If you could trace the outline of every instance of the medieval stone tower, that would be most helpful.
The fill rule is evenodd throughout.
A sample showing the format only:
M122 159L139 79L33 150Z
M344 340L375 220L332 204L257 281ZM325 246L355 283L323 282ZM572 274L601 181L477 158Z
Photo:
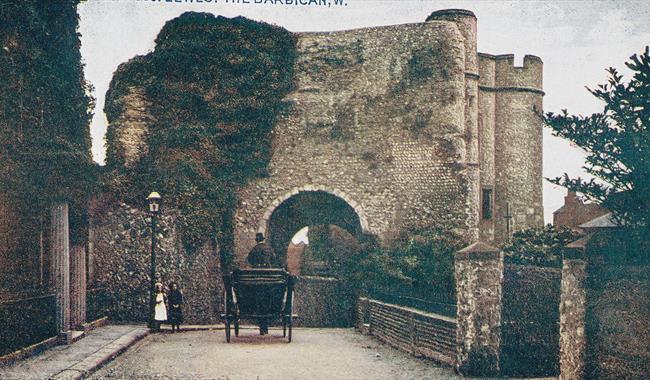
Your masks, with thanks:
M269 176L250 183L240 190L235 220L235 254L241 261L254 243L255 232L264 232L276 248L286 250L289 239L302 227L315 224L336 224L354 234L371 233L386 243L406 228L439 226L456 230L470 240L503 241L510 231L543 224L542 191L542 123L537 113L542 110L542 60L527 54L522 67L515 67L513 55L494 56L477 52L476 17L468 10L444 10L435 12L423 23L378 27L336 32L297 34L297 59L294 63L296 89L283 99L290 110L279 118L272 132L272 158L268 168ZM143 134L147 129L146 99L135 89L118 101L132 105L111 121L110 126L126 158L137 155L139 144L132 139Z

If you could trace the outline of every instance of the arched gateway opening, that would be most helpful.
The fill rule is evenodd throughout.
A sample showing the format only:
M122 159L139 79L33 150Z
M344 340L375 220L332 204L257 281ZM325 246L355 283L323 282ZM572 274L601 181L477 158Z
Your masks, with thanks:
M342 192L310 187L292 191L285 196L274 201L272 206L265 215L259 230L264 233L275 252L290 269L298 267L301 276L297 284L295 305L297 314L301 315L299 326L342 327L351 325L354 301L354 285L344 281L336 275L332 262L336 262L336 255L343 255L347 258L354 257L352 251L357 241L367 230L367 223L357 203ZM292 252L287 255L290 245L295 249L296 234L302 235L300 258L297 264ZM318 246L319 241L321 245L318 253L329 257L313 258L314 251ZM319 260L325 265L319 268L313 262Z
M357 237L361 235L364 230L362 220L353 206L341 197L323 190L315 190L311 191L301 191L286 198L273 210L267 222L266 229L266 234L275 252L280 255L286 260L286 253L291 240L298 231L310 226L336 226L346 231L351 235Z

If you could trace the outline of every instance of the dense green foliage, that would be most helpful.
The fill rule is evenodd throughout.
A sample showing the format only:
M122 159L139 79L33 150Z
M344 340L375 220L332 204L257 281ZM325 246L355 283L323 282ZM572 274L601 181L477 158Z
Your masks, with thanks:
M52 201L71 200L71 240L82 239L85 234L76 232L85 229L85 201L94 184L95 167L91 160L89 125L93 100L89 95L90 87L84 80L80 52L80 41L78 33L77 0L45 1L4 1L0 9L0 190L9 200L13 209L22 219L16 223L19 230L12 237L19 240L14 247L20 257L32 257L39 240L35 238L42 228L40 220L46 218Z
M313 234L310 227L309 239L310 245L311 256L326 260L331 270L338 276L362 292L368 291L381 299L381 294L387 294L395 297L391 301L402 302L396 298L409 299L407 298L419 299L432 303L455 303L454 253L466 244L462 238L447 229L437 228L404 231L399 237L388 246L381 246L373 236L363 235L354 246L336 239L318 238L317 234Z
M366 280L367 287L380 289L435 301L452 302L455 298L454 259L454 253L465 245L464 239L447 229L430 229L405 231L389 247L381 247L369 240L364 245L363 249L367 251L367 258L360 263L364 266L361 274Z
M232 224L236 190L252 178L264 176L271 152L270 134L277 117L283 110L282 98L293 88L293 63L295 55L295 37L284 29L241 18L229 19L208 14L188 12L168 22L157 36L155 51L143 57L139 57L120 67L113 80L107 96L106 112L111 122L122 113L124 104L117 100L129 93L129 86L142 87L151 106L149 112L154 120L149 127L147 150L136 164L128 168L123 165L119 144L110 128L107 135L109 176L106 181L113 193L130 202L141 203L149 192L155 190L163 195L164 201L180 211L181 234L186 248L191 251L216 234L222 253L232 253Z
M650 236L650 55L647 47L642 55L633 55L626 64L633 74L628 82L623 82L623 76L614 68L608 68L609 82L589 90L595 97L605 103L603 111L589 116L577 116L569 115L566 110L559 114L548 113L545 119L555 135L570 140L587 153L585 170L596 178L588 181L579 178L559 177L550 181L578 192L614 212L615 216L642 236Z
M506 244L503 248L506 263L519 264L548 267L561 267L562 261L562 249L568 244L578 239L579 234L568 228L562 227L556 227L549 224L543 227L534 228L518 231L514 233L510 242Z

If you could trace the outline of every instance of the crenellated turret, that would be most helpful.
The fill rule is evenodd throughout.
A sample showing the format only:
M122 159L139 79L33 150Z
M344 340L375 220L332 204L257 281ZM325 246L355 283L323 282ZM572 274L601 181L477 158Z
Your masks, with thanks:
M494 213L491 221L482 220L483 224L492 223L494 227L494 237L496 241L503 241L514 231L543 224L542 187L542 123L538 113L542 111L543 103L542 76L543 64L540 58L530 55L525 55L523 67L514 66L514 55L502 55L494 56L480 53L480 85L481 121L480 136L482 152L481 157L481 172L483 189L491 188L494 196Z

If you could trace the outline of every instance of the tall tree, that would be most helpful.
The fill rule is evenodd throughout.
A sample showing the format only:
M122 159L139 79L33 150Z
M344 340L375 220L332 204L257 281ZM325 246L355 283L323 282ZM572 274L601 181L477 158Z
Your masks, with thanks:
M544 117L548 126L552 128L554 135L570 140L585 151L587 155L584 168L594 179L570 178L566 173L561 177L554 178L549 181L583 194L586 198L596 202L611 210L619 221L626 225L642 232L641 236L646 236L650 226L650 58L648 46L641 55L633 54L625 64L632 72L631 80L625 82L623 76L614 68L606 69L609 75L608 82L588 91L598 99L605 102L603 111L589 116L571 115L564 109L560 114L548 113Z

